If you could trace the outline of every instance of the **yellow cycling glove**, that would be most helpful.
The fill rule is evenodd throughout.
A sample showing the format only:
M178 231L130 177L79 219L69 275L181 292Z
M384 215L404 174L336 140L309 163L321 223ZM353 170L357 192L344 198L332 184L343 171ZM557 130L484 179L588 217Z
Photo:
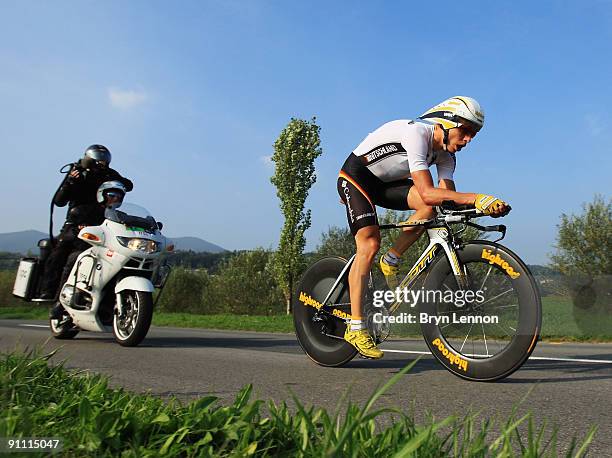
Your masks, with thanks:
M477 194L477 196L474 205L477 209L483 212L483 214L498 217L506 215L510 211L511 207L505 202L493 196L482 194Z

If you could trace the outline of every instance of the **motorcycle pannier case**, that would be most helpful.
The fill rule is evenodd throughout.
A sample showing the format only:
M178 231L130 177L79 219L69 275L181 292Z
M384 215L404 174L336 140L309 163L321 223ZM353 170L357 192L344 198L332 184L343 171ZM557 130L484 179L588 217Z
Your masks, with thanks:
M13 295L27 300L31 299L36 282L37 268L38 260L35 258L22 258L19 264L13 290Z

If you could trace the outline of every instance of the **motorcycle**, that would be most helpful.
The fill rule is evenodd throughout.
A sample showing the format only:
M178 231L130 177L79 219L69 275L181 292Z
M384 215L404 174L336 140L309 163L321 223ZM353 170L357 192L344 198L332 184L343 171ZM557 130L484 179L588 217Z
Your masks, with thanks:
M99 226L87 226L80 230L78 237L92 246L79 254L65 282L61 287L58 300L63 308L60 318L50 318L49 323L52 335L58 339L72 339L81 331L104 332L113 332L116 341L123 346L138 346L146 336L150 326L154 309L153 293L156 287L162 291L170 271L170 266L160 263L160 255L165 250L171 251L173 247L161 232L163 225L155 220L146 209L134 204L124 203L119 209L106 209L104 222ZM24 258L19 265L13 295L32 301L41 301L35 298L38 279L38 266L44 265L43 259ZM48 243L44 239L39 244L43 258L48 250Z

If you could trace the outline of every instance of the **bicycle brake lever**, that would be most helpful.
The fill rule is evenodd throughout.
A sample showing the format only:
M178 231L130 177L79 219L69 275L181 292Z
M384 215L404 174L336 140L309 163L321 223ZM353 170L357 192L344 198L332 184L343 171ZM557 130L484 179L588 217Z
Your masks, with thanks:
M495 228L495 230L501 233L501 236L497 239L493 241L496 242L497 242L505 238L507 227L504 225L495 225L497 226L492 226L490 227Z
M501 237L493 241L496 242L505 238L507 228L504 224L500 225L482 226L478 224L467 221L465 224L485 232L501 232Z

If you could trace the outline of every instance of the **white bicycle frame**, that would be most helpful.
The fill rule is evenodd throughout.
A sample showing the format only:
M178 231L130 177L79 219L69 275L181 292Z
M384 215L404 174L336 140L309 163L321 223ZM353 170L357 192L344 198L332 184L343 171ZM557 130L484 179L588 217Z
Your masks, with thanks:
M467 275L457 256L451 231L445 224L444 226L427 228L427 234L429 238L429 244L422 254L418 259L400 284L398 288L410 288L419 276L419 274L425 270L434 259L439 248L441 246L450 264L458 285L462 290L468 287ZM348 276L348 272L354 261L356 255L353 255L348 261L346 265L336 279L325 299L322 301L323 307L329 306L328 302L339 284L345 276ZM430 221L416 221L399 223L393 226L400 228L405 227L421 226ZM460 215L444 215L443 219L444 223L463 222L463 217ZM397 301L389 306L389 313L393 313L400 306L401 302ZM370 273L370 282L372 282Z

